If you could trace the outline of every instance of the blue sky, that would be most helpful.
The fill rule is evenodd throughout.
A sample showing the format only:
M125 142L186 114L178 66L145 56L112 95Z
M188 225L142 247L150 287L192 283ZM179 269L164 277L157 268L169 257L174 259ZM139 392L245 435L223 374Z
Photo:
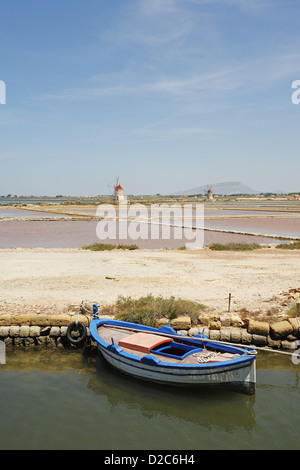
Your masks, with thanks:
M273 190L300 191L300 106L292 103L292 81L300 79L300 0L33 0L11 0L1 5L0 32L0 79L6 83L6 105L0 104L0 194L67 195L89 195L106 194L112 191L111 184L118 175L126 193L136 194L170 193L225 181L240 181L257 190Z

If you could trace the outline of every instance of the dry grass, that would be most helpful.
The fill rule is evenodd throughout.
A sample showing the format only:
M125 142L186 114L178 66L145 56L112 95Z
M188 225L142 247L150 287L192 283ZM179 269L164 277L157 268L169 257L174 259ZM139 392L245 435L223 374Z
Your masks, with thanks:
M85 250L98 251L109 251L117 249L118 251L119 249L126 250L137 250L139 246L135 245L120 245L122 244L117 245L101 243L94 243L96 244L86 245L88 246L84 246L81 248Z
M173 319L179 316L186 315L191 318L192 323L196 324L200 312L207 308L206 306L197 302L181 299L176 299L172 296L168 298L156 297L150 294L144 297L140 297L139 299L133 299L130 297L118 297L116 304L104 307L100 310L102 314L114 314L116 319L151 326L155 326L157 321L161 318Z
M250 251L258 249L262 247L259 244L255 243L251 244L241 243L230 243L226 244L214 243L209 246L210 250L223 251Z
M289 243L285 243L276 245L277 250L278 249L295 250L300 250L300 241L296 241L296 242Z
M272 307L267 310L268 311L257 310L253 311L249 311L247 308L243 308L238 312L241 319L245 322L249 321L251 318L251 320L264 321L270 323L272 323L278 321L279 308L277 307Z

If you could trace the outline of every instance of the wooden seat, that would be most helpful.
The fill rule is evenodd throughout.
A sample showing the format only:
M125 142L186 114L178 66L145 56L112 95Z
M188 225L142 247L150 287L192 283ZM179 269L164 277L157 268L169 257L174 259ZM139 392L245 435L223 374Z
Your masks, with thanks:
M133 350L143 352L149 354L152 349L162 344L171 343L173 339L162 336L157 335L145 333L136 333L126 337L119 341L119 345L124 348L132 349Z

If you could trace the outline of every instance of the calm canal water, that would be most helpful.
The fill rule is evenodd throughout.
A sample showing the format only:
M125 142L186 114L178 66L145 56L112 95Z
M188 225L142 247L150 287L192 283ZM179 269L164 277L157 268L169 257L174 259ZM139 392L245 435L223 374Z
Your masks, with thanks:
M300 405L299 366L292 364L291 357L267 353L259 353L257 361L257 391L253 397L233 392L185 390L161 387L134 381L114 371L98 356L84 355L82 351L15 351L7 354L5 365L0 365L0 414L1 418L0 445L1 450L39 449L152 450L256 449L299 449Z

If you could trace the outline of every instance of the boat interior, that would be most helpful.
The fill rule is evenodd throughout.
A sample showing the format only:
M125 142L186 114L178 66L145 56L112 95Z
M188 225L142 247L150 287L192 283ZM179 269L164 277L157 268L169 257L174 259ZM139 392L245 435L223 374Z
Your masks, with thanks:
M148 354L157 358L165 362L188 364L211 363L230 360L241 356L226 351L222 351L222 348L214 349L199 338L192 341L186 341L182 338L175 339L169 336L160 334L159 331L155 333L143 331L138 331L134 329L111 326L108 324L102 324L98 329L98 333L103 340L109 344L115 344L125 352L141 357Z

